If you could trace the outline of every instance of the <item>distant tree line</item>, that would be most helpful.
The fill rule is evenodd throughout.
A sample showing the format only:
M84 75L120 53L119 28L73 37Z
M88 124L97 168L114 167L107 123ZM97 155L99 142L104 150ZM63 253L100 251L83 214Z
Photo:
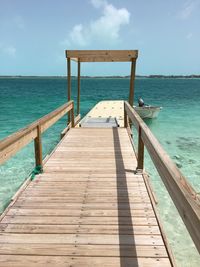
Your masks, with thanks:
M151 75L145 77L149 78L200 78L200 75L190 74L192 75Z

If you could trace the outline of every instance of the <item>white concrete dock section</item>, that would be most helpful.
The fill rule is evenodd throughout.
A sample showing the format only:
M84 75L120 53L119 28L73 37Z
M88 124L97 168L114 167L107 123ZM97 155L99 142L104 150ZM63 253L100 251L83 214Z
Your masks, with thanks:
M90 111L83 119L80 123L80 125L84 127L89 127L91 124L91 127L97 127L98 122L100 126L106 128L110 126L111 127L124 127L124 101L114 100L116 101L102 101L95 105L93 109L90 110Z

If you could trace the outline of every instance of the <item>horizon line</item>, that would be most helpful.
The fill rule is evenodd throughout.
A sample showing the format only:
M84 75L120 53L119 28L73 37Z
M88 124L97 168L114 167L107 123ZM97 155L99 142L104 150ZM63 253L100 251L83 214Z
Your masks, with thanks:
M163 74L156 74L142 75L138 74L134 76L137 78L137 77L152 78L177 78L181 77L196 78L200 78L200 74L189 74L185 75L179 74L171 74L167 75ZM67 78L67 75L0 75L0 78L30 78L28 77L37 78L55 77L57 78ZM79 77L84 78L130 78L130 75L82 75ZM72 75L70 76L75 78L78 76L76 75Z

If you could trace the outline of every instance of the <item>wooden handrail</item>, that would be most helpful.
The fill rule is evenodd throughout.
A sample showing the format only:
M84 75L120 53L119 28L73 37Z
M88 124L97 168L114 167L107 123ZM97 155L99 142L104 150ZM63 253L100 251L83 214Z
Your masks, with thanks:
M72 116L71 115L72 128L74 125L74 105L73 101L70 101L40 119L36 121L24 128L15 133L0 141L0 163L2 163L9 159L10 157L14 155L21 149L28 144L33 140L35 141L35 152L36 166L38 165L42 165L42 153L41 138L41 134L45 131L62 117L71 110Z
M139 142L143 143L147 149L152 160L174 203L179 212L179 213L191 236L200 254L200 197L192 187L162 147L158 141L144 122L137 113L130 105L126 100L124 103L124 108L125 112L140 133L139 136ZM142 152L138 151L138 155Z

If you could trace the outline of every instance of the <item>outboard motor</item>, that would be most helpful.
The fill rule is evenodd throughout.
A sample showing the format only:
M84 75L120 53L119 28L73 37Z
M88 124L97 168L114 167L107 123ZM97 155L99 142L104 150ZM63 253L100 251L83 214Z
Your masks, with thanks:
M139 107L143 107L145 105L143 100L144 99L140 98L139 97L138 102Z

